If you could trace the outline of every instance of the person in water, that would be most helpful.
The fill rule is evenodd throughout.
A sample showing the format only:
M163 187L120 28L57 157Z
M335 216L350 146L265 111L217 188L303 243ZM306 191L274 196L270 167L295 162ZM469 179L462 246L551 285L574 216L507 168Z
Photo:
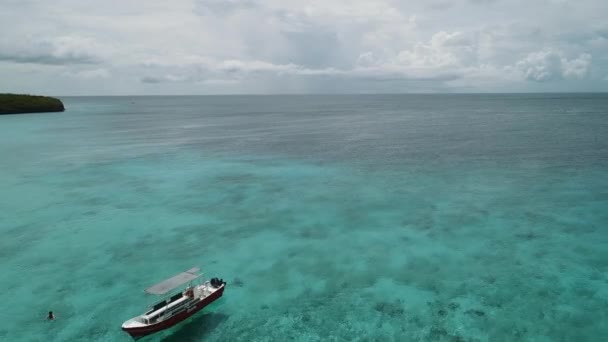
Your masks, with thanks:
M55 318L55 316L53 312L51 311L49 311L47 318L49 320L54 320Z

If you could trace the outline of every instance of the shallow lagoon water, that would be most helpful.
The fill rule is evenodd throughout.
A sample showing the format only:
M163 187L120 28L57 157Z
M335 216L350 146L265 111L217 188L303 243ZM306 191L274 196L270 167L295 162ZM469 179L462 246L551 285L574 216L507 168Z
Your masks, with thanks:
M157 341L598 341L608 336L608 140L608 95L545 95L236 96L200 97L118 97L64 98L65 113L0 116L0 234L1 285L0 341L130 341L119 325L155 300L142 292L145 287L197 264L208 277L221 277L229 282L224 297L184 324L145 340ZM52 309L59 319L50 323L43 318Z

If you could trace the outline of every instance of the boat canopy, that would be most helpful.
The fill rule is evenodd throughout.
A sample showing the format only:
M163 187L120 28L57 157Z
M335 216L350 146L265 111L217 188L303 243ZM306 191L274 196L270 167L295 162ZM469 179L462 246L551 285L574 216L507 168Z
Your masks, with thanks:
M161 282L146 289L145 292L150 294L157 295L163 295L179 286L195 279L202 275L197 273L201 270L197 266L184 272L182 272L172 277Z

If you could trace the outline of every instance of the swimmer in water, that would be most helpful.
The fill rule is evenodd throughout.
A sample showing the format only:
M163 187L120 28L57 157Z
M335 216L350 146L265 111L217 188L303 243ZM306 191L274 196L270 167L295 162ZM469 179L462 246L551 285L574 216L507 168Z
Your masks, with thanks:
M54 320L55 318L55 316L52 311L49 311L47 318L49 320Z

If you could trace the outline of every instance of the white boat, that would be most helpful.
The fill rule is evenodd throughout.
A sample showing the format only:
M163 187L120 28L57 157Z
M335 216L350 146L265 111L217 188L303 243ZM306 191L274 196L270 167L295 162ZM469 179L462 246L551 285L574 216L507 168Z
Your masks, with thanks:
M152 334L171 327L190 317L214 301L222 296L226 283L221 279L213 278L209 281L201 282L202 274L199 273L200 269L196 267L176 275L146 289L145 292L154 295L161 295L165 298L151 307L144 313L125 321L122 325L122 330L126 332L136 339ZM181 290L174 294L174 290L187 283L189 284L185 289ZM195 283L198 278L199 282Z

